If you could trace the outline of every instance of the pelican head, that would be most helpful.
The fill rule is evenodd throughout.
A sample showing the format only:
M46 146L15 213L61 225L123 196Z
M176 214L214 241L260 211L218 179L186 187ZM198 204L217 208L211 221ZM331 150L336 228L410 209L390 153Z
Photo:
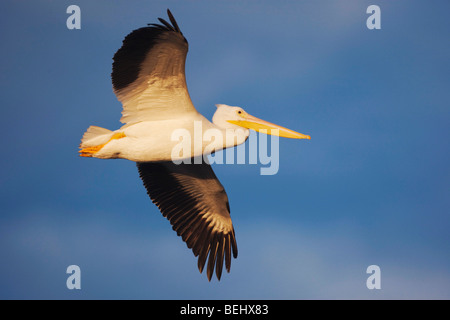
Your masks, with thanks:
M243 108L235 106L230 106L222 104L217 104L217 109L212 120L215 125L224 129L233 129L242 128L251 129L255 131L287 138L302 139L310 139L310 135L305 135L255 117L247 113Z

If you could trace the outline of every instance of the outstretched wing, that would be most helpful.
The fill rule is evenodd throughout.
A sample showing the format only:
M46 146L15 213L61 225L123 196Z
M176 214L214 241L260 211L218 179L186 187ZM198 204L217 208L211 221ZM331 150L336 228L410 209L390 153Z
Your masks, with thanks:
M166 162L145 162L137 163L140 176L152 201L157 205L161 212L170 222L173 228L198 258L198 269L202 272L209 254L206 272L210 281L215 268L217 277L220 281L224 260L227 271L230 272L231 260L231 253L235 259L238 253L234 229L231 221L229 204L226 192L214 173L210 165L205 163L199 164L183 164L176 165L172 161Z
M135 30L125 37L122 47L114 55L113 69L111 74L114 92L123 105L121 122L129 124L147 120L163 120L185 115L187 113L197 112L192 103L187 89L185 77L185 62L188 49L188 44L169 9L167 13L172 24L159 17L160 24L150 24L146 27Z

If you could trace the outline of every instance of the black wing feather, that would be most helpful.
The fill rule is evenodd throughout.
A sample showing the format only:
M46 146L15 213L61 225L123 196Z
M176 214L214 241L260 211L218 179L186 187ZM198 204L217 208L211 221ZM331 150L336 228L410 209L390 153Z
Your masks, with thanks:
M215 270L218 279L220 280L224 261L228 272L230 271L231 259L231 252L237 258L237 248L234 230L230 217L228 199L224 189L209 164L204 163L196 165L192 159L192 164L185 164L175 165L172 161L162 162L145 162L137 163L140 176L152 201L157 205L161 212L170 222L173 228L198 258L198 268L201 273L208 258L207 273L208 280L210 280Z
M113 58L113 68L111 76L114 90L118 91L126 87L135 81L138 77L141 65L149 51L164 38L163 34L170 32L181 35L185 42L187 43L187 41L183 36L172 14L168 11L170 13L169 18L173 25L173 26L163 19L158 18L162 24L148 24L148 26L133 31L125 37L121 48L116 53Z
M175 19L169 9L167 9L167 13L170 20L172 24L175 29L175 31L181 33L180 29Z
M170 31L174 31L176 32L173 26L168 23L168 22L161 18L158 18L159 21Z

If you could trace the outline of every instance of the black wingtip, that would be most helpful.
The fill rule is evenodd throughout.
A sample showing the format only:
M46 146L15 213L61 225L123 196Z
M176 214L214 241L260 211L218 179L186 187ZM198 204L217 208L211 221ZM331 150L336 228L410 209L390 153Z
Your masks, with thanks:
M170 23L165 20L161 18L157 18L161 24L149 23L148 22L147 26L159 29L161 30L172 31L182 34L183 34L180 29L173 15L169 9L167 9L167 14L169 18L170 22Z
M174 17L169 9L167 9L167 14L173 26L177 32L181 33L180 29Z
M161 18L158 18L158 20L168 29L166 30L175 31L174 27L171 25L165 20Z

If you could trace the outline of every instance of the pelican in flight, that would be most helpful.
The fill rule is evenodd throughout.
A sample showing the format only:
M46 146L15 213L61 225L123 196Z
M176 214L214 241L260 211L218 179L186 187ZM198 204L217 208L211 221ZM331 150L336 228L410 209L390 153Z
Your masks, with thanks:
M122 46L114 55L111 75L114 93L123 106L121 121L124 125L119 129L114 131L91 125L83 135L80 146L80 156L107 159L123 158L136 162L140 177L152 201L170 222L172 227L198 258L198 268L201 274L206 264L206 272L209 282L215 270L216 276L220 280L224 263L229 273L231 264L231 255L236 259L238 252L234 228L230 216L230 208L226 192L207 162L187 161L177 164L173 149L180 142L172 139L172 133L179 128L193 134L196 123L201 125L203 131L211 129L224 134L231 132L235 134L235 138L202 142L190 149L190 154L182 154L178 158L192 159L207 154L244 143L249 135L249 129L266 132L284 137L300 139L311 139L308 136L262 120L250 115L241 108L218 104L211 123L196 110L191 101L185 79L185 62L188 50L188 44L171 12L166 10L171 23L159 18L160 24L149 24L145 27L133 31L124 38Z

